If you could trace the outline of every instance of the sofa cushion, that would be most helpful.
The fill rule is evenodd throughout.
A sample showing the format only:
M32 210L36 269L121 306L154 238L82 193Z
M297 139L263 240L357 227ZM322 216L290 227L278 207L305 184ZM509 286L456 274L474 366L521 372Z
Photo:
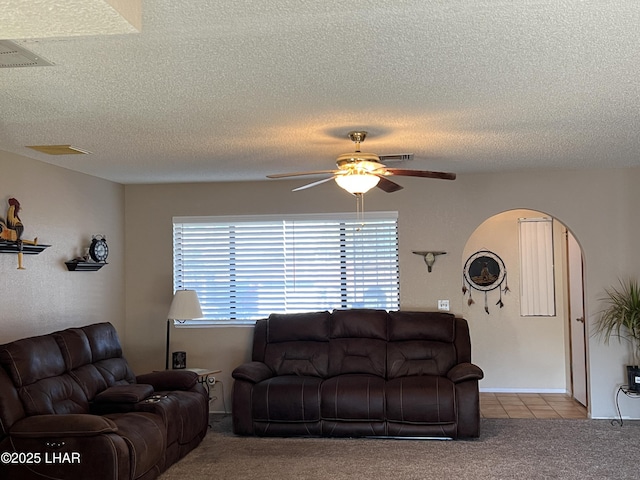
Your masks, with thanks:
M56 340L51 335L45 335L18 340L0 347L0 362L6 369L16 387L20 387L31 384L41 379L57 376L65 372L66 366Z
M453 314L442 312L408 312L397 311L389 313L389 341L412 340L426 340L453 343L456 335L455 326L456 319Z
M265 364L277 375L295 375L324 377L328 375L329 353L329 342L305 341L292 342L272 343L267 344L265 352Z
M338 338L331 340L329 350L329 375L332 376L354 373L359 374L370 374L385 377L386 367L386 342L367 338Z
M456 364L456 352L453 344L440 342L426 341L400 341L396 342L389 342L387 348L387 378L391 379L404 376L421 375L446 375L449 370Z
M387 340L387 329L388 313L382 310L362 309L350 309L348 310L335 310L331 316L331 338L366 338L382 340Z
M45 378L24 387L18 388L18 394L24 406L25 411L27 415L57 414L68 414L89 413L89 403L81 388L70 375L66 374L53 377Z
M111 358L98 361L93 364L94 366L103 378L107 386L130 384L136 382L136 378L129 366L127 362L124 358Z
M321 378L288 375L271 378L255 385L252 394L252 410L254 421L307 422L320 421L320 387L322 382Z
M84 331L79 328L72 328L57 332L52 335L55 339L59 347L64 359L68 370L72 370L86 365L92 363L92 354L89 341Z
M268 321L266 336L267 343L264 350L264 363L277 375L295 375L323 377L327 375L328 369L330 315L327 311L301 314L271 314Z
M442 312L390 312L389 331L389 341L387 349L387 374L389 379L405 376L420 375L445 375L457 362L457 353L454 343L456 332L456 319L454 315Z
M95 362L101 360L113 358L122 357L122 350L117 332L112 324L105 322L86 326L82 328L88 340L91 349L92 361Z
M370 375L340 375L328 379L323 382L321 390L321 410L322 418L326 420L342 420L346 421L353 420L385 420L385 381L381 377Z
M103 375L93 364L88 364L75 369L69 372L69 375L75 379L82 389L90 403L94 399L97 394L107 388L107 384Z
M328 341L329 337L330 313L326 311L322 312L317 312L297 314L271 314L268 321L267 340L270 343L281 342L304 341Z
M50 335L22 339L0 347L0 360L12 380L25 411L26 415L65 413L88 413L89 408L87 398L78 383L69 375L65 373L66 365L59 347L54 337Z
M402 377L387 381L386 386L386 412L388 420L394 422L425 423L447 423L456 422L455 387L453 383L445 377L425 375L421 376Z

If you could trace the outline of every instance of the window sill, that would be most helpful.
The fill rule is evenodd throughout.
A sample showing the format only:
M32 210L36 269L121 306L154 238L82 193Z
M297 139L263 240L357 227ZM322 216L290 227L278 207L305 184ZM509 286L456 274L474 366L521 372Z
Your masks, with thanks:
M199 320L195 321L186 321L182 322L174 321L174 327L179 328L204 328L237 327L249 327L253 328L256 321L226 321L204 320Z

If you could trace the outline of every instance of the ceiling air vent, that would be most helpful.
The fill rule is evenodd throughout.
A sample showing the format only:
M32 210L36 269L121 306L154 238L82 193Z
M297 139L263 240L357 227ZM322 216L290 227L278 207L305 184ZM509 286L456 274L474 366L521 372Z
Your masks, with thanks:
M387 154L385 155L379 155L380 160L384 165L392 164L405 163L405 162L413 160L413 154Z
M59 155L82 154L92 154L88 151L71 145L36 145L32 146L28 146L26 147L49 155Z
M0 40L0 68L34 67L39 66L53 66L54 64L50 62L30 51L8 40Z

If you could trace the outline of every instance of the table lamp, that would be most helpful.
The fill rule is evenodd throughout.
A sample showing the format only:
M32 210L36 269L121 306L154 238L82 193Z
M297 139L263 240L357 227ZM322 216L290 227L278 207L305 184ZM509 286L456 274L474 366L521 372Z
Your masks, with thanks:
M196 291L192 290L178 290L175 293L169 310L167 324L166 346L165 359L165 369L169 369L170 326L171 319L180 322L193 319L202 318L203 316L199 300Z

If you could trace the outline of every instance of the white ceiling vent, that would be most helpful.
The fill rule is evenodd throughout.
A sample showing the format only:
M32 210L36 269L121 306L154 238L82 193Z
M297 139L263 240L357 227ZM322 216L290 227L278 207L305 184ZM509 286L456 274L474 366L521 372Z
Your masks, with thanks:
M52 66L54 64L26 49L17 45L13 42L8 40L0 40L0 68L32 67L41 66Z
M393 164L399 164L407 162L413 160L413 154L403 153L405 154L393 154L379 155L380 160L384 165Z

